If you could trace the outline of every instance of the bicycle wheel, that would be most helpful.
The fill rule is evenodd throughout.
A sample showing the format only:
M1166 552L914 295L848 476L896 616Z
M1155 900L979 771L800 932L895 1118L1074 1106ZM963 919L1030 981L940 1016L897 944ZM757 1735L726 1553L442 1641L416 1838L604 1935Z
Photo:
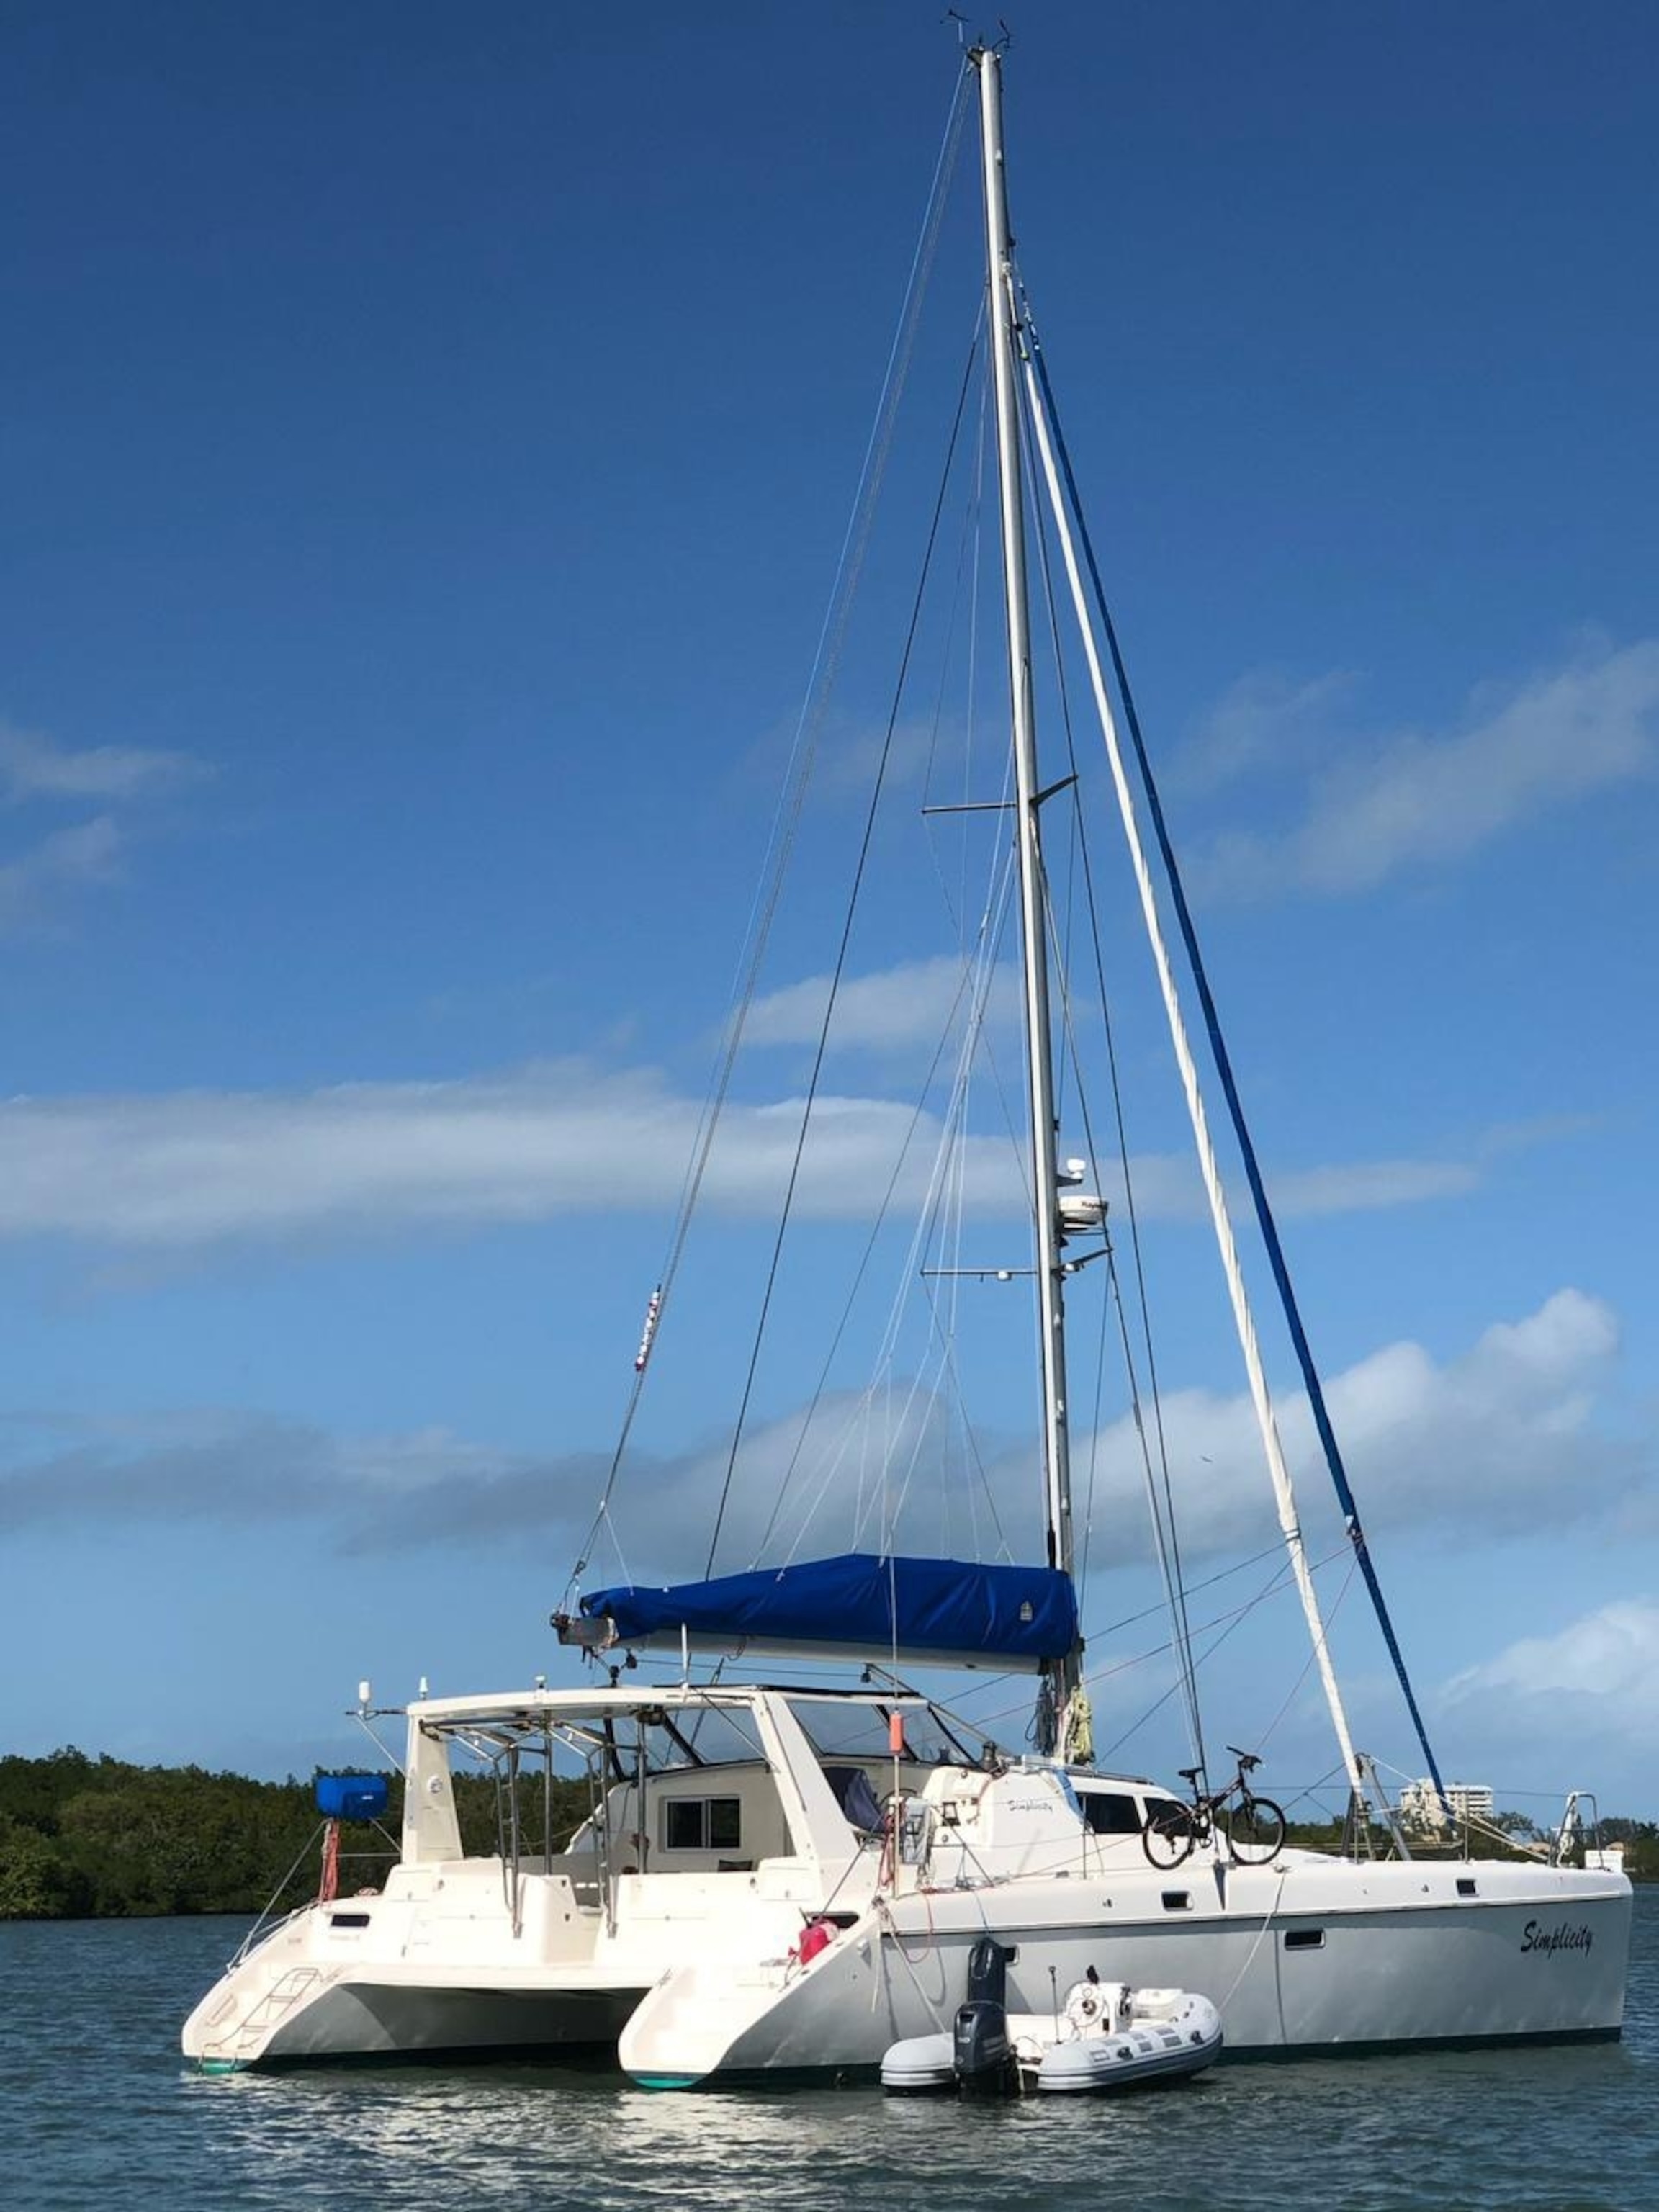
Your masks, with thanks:
M1224 1816L1224 1832L1230 1853L1236 1861L1248 1864L1265 1864L1277 1856L1285 1842L1286 1825L1283 1811L1273 1801L1252 1795L1228 1810Z
M1146 1813L1141 1831L1144 1853L1153 1866L1168 1870L1179 1865L1192 1853L1198 1838L1194 1813L1188 1807L1166 1803L1152 1805Z

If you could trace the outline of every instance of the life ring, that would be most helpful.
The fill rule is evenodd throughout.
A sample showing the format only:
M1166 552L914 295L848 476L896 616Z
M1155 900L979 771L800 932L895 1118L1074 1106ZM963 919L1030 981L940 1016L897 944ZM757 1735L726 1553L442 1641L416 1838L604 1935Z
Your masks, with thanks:
M1106 1993L1099 1984L1085 1980L1075 1984L1067 1991L1064 2003L1065 2016L1077 2033L1088 2033L1102 2022L1106 2012Z

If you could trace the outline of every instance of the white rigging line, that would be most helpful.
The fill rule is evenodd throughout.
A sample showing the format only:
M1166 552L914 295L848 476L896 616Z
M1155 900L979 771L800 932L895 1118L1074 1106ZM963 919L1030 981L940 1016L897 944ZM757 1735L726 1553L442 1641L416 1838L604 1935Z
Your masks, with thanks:
M995 974L996 952L1009 907L1013 880L1012 842L1006 849L1001 887L996 899L984 908L973 974L974 984L951 1103L942 1129L933 1180L896 1300L891 1328L895 1330L927 1239L935 1232L940 1237L941 1257L951 1256L954 1264L947 1272L951 1292L946 1322L939 1328L934 1306L939 1364L929 1412L955 1370L954 1355L958 1279L954 1263L959 1260L963 1195L966 1176L967 1117L973 1068ZM919 1433L897 1498L890 1503L886 1534L890 1542L915 1471L922 1439Z
M963 1042L939 1129L926 1190L899 1274L866 1389L850 1415L806 1508L785 1564L796 1557L845 1457L852 1431L861 1425L866 1437L878 1394L891 1401L899 1335L915 1280L961 1155L969 1075L995 974L995 956L1012 895L1012 853L1011 845L1002 853L1000 884L993 883L981 913L978 945L969 962L949 1018L953 1021L965 988L969 1002ZM884 1478L893 1460L895 1443L906 1431L926 1370L925 1364L912 1379L899 1415L888 1411L878 1431L879 1475ZM861 1474L857 1501L857 1528L861 1529L874 1502ZM942 1386L944 1371L953 1364L946 1333L933 1396ZM915 1471L915 1449L897 1502L887 1515L888 1533Z
M1154 1549L1172 1625L1192 1753L1201 1769L1206 1756L1198 1692L1190 1650L1170 1478L1139 1257L1139 1228L1099 933L1097 908L1083 815L1073 789L1072 896L1080 864L1117 1128L1118 1153L1136 1270L1159 1447L1158 1468L1154 1469L1121 1285L1110 1237L1105 1238L1107 1292L1103 1303L1096 1376L1096 1414L1091 1437L1081 1566L1085 1571L1092 1532L1094 1484L1100 1443L1098 1414L1106 1337L1112 1308L1116 1310L1134 1431L1139 1446ZM1102 1188L1101 1164L1078 1039L1067 951L1048 890L1044 887L1044 918L1059 996L1065 1052L1060 1060L1060 1079L1071 1066L1095 1188ZM1079 772L1049 546L1030 451L1030 427L1021 425L1047 628L1073 779ZM1080 1600L1085 1579L1079 1571L1078 1581Z
M790 757L734 984L732 1010L689 1158L668 1255L653 1298L659 1328L678 1272L769 940L862 569L915 346L968 105L965 71L956 85L936 162L830 599L793 735ZM567 1583L565 1603L570 1603L601 1529L608 1528L621 1557L610 1506L644 1387L647 1366L642 1362L637 1368L593 1520Z
M1158 977L1261 1436L1270 1473L1280 1528L1299 1593L1343 1763L1357 1799L1363 1792L1363 1780L1329 1652L1326 1630L1308 1563L1289 1472L1283 1453L1218 1164L1182 1016L1088 608L1037 383L1028 358L1024 364L1028 401L1119 807Z
M955 1354L967 1164L966 1133L972 1074L977 1051L988 1048L986 1024L1001 943L1010 916L1016 853L1011 841L999 840L990 854L976 923L968 926L969 844L963 837L960 892L953 896L935 848L934 856L945 908L962 941L963 971L934 1061L900 1151L880 1212L884 1219L922 1115L927 1094L966 994L969 1006L950 1092L942 1111L933 1161L867 1384L817 1464L818 1479L801 1516L788 1557L794 1559L829 1497L856 1433L859 1449L854 1542L881 1506L883 1541L890 1546L942 1396L951 1390L961 1420L964 1455L978 1480L967 1483L975 1557L979 1555L979 1508L982 1492L1000 1553L1010 1552L969 1420ZM968 644L969 744L963 750L962 799L971 796L974 671L979 618L985 455L985 403L983 399L962 555L970 571ZM896 1366L900 1331L918 1274L923 1276L931 1346L900 1401ZM949 1289L942 1301L927 1284L922 1262L934 1237ZM783 1478L787 1489L803 1456L811 1407ZM910 1447L903 1479L896 1495L890 1480L908 1432ZM922 1416L915 1419L916 1401L931 1366L933 1376ZM1012 778L1012 759L1004 757L1001 800L1006 805ZM779 1522L781 1493L769 1516L763 1546ZM873 1248L873 1233L849 1297L855 1295ZM828 1375L828 1361L812 1403L818 1405ZM849 1315L844 1310L834 1340L838 1346ZM1018 1144L1004 1097L1012 1144ZM981 300L975 336L985 313ZM935 742L941 708L935 705Z

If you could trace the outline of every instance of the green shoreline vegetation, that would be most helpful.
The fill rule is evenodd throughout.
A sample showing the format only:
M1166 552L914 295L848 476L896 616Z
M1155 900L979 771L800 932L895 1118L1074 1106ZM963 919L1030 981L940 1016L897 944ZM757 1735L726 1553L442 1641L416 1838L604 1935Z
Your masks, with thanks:
M195 1767L141 1766L70 1747L40 1759L0 1757L0 1920L259 1912L273 1904L289 1909L317 1893L323 1825L311 1779L270 1782ZM387 1809L380 1822L342 1824L339 1890L379 1889L396 1857L402 1812L402 1778L392 1775ZM487 1855L501 1847L496 1790L489 1776L457 1777L456 1802L465 1846L471 1854ZM551 1792L551 1841L556 1850L587 1814L589 1793L584 1784L558 1780ZM520 1850L541 1853L542 1792L523 1789Z
M0 1921L258 1912L273 1905L295 1906L316 1893L322 1827L311 1780L272 1782L195 1767L143 1766L69 1747L41 1758L0 1757ZM380 1824L346 1823L341 1834L340 1892L379 1889L397 1855L402 1784L392 1776L387 1812ZM495 1783L483 1775L457 1778L457 1802L464 1842L470 1854L486 1855L503 1848ZM1659 1824L1616 1818L1601 1821L1601 1841L1625 1843L1627 1870L1636 1881L1659 1879ZM545 1808L552 1846L558 1848L588 1813L586 1785L558 1780ZM539 1784L522 1790L520 1847L526 1859L542 1852L543 1794ZM1292 1824L1291 1842L1316 1848L1337 1848L1340 1832L1330 1824ZM1516 1833L1516 1854L1524 1856L1534 1832L1520 1815L1498 1814L1498 1823Z

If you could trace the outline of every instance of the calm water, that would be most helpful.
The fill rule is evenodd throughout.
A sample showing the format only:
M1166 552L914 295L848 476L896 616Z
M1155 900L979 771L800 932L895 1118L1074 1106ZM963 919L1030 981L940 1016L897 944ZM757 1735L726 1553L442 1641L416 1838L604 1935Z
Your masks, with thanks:
M241 1931L225 1920L0 1927L0 2204L15 2212L46 2208L255 2208L326 2205L340 2212L513 2205L522 2212L606 2212L653 2204L888 2212L1113 2208L1113 2212L1185 2212L1241 2203L1322 2212L1659 2212L1659 1890L1639 1894L1626 2037L1621 2045L1219 2069L1183 2087L1110 2103L979 2105L884 2100L876 2089L720 2096L649 2096L603 2078L541 2067L373 2070L209 2080L185 2074L177 2056L177 2027Z

